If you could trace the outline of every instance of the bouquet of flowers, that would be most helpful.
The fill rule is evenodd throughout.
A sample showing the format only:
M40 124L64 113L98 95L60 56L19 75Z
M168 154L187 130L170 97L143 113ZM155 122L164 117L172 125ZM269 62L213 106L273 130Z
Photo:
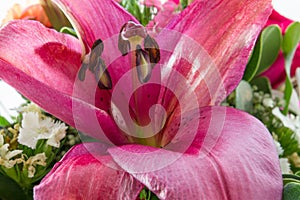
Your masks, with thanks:
M282 16L273 9L270 0L223 0L219 1L199 0L171 0L167 1L153 0L40 0L27 7L13 6L0 29L0 78L16 89L27 101L15 110L19 113L10 120L0 115L0 199L7 199L206 199L298 199L300 195L300 79L299 58L300 24Z

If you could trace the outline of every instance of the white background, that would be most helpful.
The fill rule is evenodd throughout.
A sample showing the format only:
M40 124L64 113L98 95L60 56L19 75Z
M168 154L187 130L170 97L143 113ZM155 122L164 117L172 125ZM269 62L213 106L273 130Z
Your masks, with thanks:
M24 102L18 93L12 88L6 84L2 81L0 81L0 115L4 116L9 119L10 119L9 115L15 115L15 111L14 109L18 107L22 102ZM273 5L275 9L283 15L287 17L296 21L300 21L300 0L273 0ZM7 11L10 7L16 3L21 3L19 4L24 5L26 4L26 0L0 0L0 23L2 20L6 15Z

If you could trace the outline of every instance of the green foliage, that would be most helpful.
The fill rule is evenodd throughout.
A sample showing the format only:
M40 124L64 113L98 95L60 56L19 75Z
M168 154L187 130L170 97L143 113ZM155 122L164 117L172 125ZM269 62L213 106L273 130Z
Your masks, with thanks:
M280 28L276 25L273 25L266 27L261 33L259 38L256 43L254 50L246 68L243 79L247 81L251 81L254 77L258 75L267 69L273 64L277 57L280 50L282 40L282 36Z
M7 200L23 200L32 199L32 195L31 198L29 193L29 197L16 182L6 176L5 176L0 173L0 199Z
M292 61L297 47L300 41L300 23L298 22L293 22L286 30L286 32L283 38L282 48L285 60L285 68L286 76L285 89L284 98L286 102L286 104L284 108L284 114L288 114L288 109L292 93L293 86L291 81L291 77L290 77Z
M272 88L270 82L268 78L264 77L257 77L250 82L250 83L252 86L256 86L258 90L264 92L265 94L269 94L271 95Z
M78 37L75 30L73 28L67 27L62 27L60 30L61 33L63 33L71 35L77 38L78 38Z
M282 157L286 157L294 153L295 152L299 152L300 150L298 146L298 142L295 137L295 133L291 130L289 128L283 127L281 127L273 130L278 137L278 141L281 145L281 146L284 150Z
M10 124L8 120L2 116L0 116L0 127L5 127L10 126Z
M188 0L180 0L181 5L183 9L187 7L188 5Z
M146 187L140 192L139 199L142 200L159 200L159 198L153 193L148 189Z
M155 10L154 7L152 7L140 6L139 1L133 0L123 0L120 2L121 6L122 6L136 18L142 25L146 26L149 22L149 21L153 19L154 11Z
M283 198L281 199L286 200L300 200L300 183L296 182L291 182L287 184L284 187L283 194Z

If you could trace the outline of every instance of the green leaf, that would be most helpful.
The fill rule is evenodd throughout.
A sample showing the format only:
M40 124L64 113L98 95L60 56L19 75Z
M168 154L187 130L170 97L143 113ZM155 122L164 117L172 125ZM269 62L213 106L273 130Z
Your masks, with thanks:
M62 27L60 30L61 33L63 33L71 35L77 37L76 31L72 28L68 27Z
M251 87L249 83L243 80L242 80L236 89L236 108L242 110L246 111L251 113L253 108L253 92Z
M286 32L283 38L282 48L284 56L285 62L285 66L286 78L284 96L286 103L284 110L284 114L288 114L288 109L292 93L293 86L292 84L290 75L291 71L291 66L294 55L297 47L300 40L300 23L298 22L293 22L286 30Z
M8 120L2 116L0 116L0 127L5 127L10 126L10 124Z
M295 174L296 176L300 176L300 171L297 171ZM299 177L299 178L300 178L300 177Z
M300 184L300 177L298 175L290 174L284 174L282 175L283 177L283 184L286 185L289 183L293 182L298 183Z
M253 79L250 83L252 85L258 86L257 87L259 91L263 91L264 93L271 94L272 87L271 86L269 79L265 77L257 77Z
M268 26L262 33L262 45L261 58L258 69L256 75L258 75L263 72L267 69L274 63L278 56L281 47L282 39L282 35L280 27L276 25L271 25L273 26Z
M284 186L283 195L283 200L300 200L300 185L299 183L291 182Z
M180 0L180 2L182 6L183 9L187 7L188 5L188 0Z
M256 43L254 50L246 68L243 79L249 81L250 81L257 75L263 72L264 71L273 64L277 57L280 50L282 39L281 29L276 25L272 25L267 27L261 32L261 33L259 38Z
M17 183L11 179L5 176L0 174L0 199L11 200L24 200L29 199L26 195L25 193Z

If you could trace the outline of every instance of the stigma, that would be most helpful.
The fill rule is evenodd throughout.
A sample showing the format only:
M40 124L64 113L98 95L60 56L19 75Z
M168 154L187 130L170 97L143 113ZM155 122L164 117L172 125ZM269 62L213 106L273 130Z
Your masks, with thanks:
M135 61L132 67L136 67L137 71L138 78L140 83L144 83L148 82L151 77L152 70L155 65L160 61L160 52L158 43L148 34L146 28L141 25L136 23L132 21L128 21L127 23L123 25L120 31L118 41L118 46L119 50L124 57L131 52L131 56Z

